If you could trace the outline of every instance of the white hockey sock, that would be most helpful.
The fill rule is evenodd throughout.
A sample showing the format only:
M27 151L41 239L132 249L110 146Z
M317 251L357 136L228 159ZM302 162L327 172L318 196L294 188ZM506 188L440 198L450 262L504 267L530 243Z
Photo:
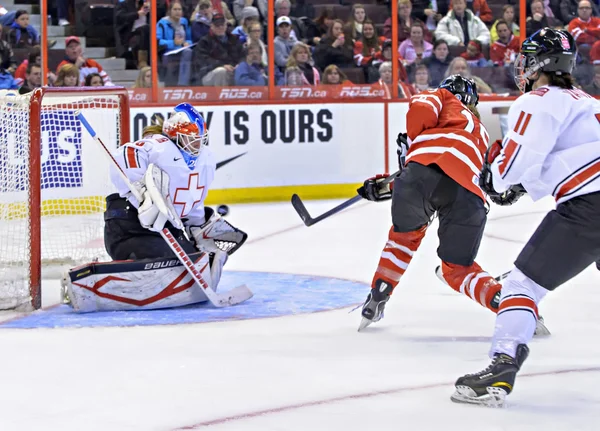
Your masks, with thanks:
M530 279L515 267L503 282L500 305L497 315L492 345L490 352L490 357L497 353L505 353L515 358L517 346L521 344L528 344L535 332L537 319L537 305L541 301L548 291Z

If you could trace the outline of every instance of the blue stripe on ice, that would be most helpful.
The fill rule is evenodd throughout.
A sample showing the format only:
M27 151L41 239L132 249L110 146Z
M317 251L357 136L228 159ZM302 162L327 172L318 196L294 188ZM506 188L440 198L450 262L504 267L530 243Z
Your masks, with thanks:
M174 309L139 311L100 312L81 314L75 313L70 307L63 305L45 310L40 310L23 317L0 324L0 328L52 328L134 326L180 324L273 317L329 310L363 302L368 292L368 285L362 283L339 279L324 277L288 274L253 272L224 272L219 288L223 290L228 290L241 284L246 284L254 293L254 297L244 303L235 306L217 309L206 303Z

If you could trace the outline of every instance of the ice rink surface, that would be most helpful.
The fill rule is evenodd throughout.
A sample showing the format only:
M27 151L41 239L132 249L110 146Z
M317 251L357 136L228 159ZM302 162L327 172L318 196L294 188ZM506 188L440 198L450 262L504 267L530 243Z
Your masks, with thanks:
M600 345L597 341L600 333L598 271L593 267L546 297L540 309L553 336L531 342L531 356L524 365L508 408L495 410L454 404L449 400L456 377L488 366L487 352L495 316L443 284L435 277L437 238L435 221L387 307L385 319L357 334L360 312L349 313L352 307L332 311L258 319L182 325L93 328L33 329L0 329L0 406L0 430L86 431L157 430L339 431L396 430L443 431L600 430ZM249 233L249 242L230 259L227 270L271 272L337 277L364 283L364 298L390 225L389 204L364 202L309 228L303 226L289 203L233 206L227 220ZM553 201L533 203L526 198L511 208L493 208L477 261L493 275L506 271ZM47 280L44 285L44 307L58 302L58 282ZM339 202L307 202L309 211L316 216ZM302 289L301 283L288 289Z

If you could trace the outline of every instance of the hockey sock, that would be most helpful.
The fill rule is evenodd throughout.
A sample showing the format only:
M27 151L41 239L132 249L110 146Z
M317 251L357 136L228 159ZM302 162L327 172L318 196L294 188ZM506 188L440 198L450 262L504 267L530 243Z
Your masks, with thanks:
M414 254L417 250L425 234L427 226L426 225L418 230L410 232L395 232L393 227L390 229L388 239L382 253L372 282L371 287L375 289L377 280L383 280L395 288L403 274L404 274Z
M493 300L495 296L501 289L502 285L495 280L490 274L486 272L475 262L470 266L465 266L442 262L442 270L443 276L448 285L458 292L464 294L478 303L496 313L498 310L498 304Z

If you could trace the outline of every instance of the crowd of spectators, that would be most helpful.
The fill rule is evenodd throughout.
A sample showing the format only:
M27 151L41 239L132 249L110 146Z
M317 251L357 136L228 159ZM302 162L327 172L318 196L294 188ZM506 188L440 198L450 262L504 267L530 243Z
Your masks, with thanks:
M115 9L115 27L118 56L129 56L140 72L134 88L148 88L152 81L150 62L150 25L156 25L160 86L262 86L268 84L269 45L273 45L276 85L310 86L349 83L365 83L379 85L388 92L392 82L392 22L398 21L399 95L405 97L436 86L449 74L460 73L475 78L480 93L514 93L513 65L519 49L519 4L515 0L446 0L397 0L398 17L390 17L390 0L369 0L364 4L353 2L358 0L274 0L274 40L267 40L267 0L161 0L157 2L159 18L155 24L150 23L150 0L120 0ZM600 22L596 0L532 0L527 2L526 35L546 26L567 29L574 37L579 48L578 67L575 72L576 83L592 94L600 96ZM40 66L39 33L30 25L27 11L0 11L0 88L30 88L37 86L42 73ZM56 69L45 73L51 85L113 85L110 78L97 61L86 58L78 36L66 38L65 58ZM30 48L29 58L19 65L14 63L11 49Z

